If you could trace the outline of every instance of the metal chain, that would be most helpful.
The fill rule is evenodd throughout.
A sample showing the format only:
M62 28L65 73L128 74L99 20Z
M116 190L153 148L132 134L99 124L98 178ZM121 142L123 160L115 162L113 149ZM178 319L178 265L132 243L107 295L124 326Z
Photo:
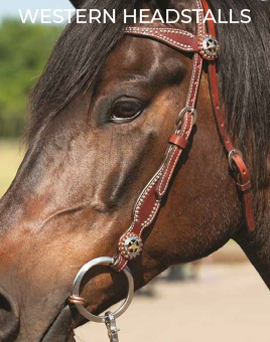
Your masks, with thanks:
M118 335L118 331L119 333L120 329L118 329L116 325L116 321L114 316L111 311L107 312L106 311L105 317L106 315L105 323L108 330L108 334L110 341L111 342L119 342Z

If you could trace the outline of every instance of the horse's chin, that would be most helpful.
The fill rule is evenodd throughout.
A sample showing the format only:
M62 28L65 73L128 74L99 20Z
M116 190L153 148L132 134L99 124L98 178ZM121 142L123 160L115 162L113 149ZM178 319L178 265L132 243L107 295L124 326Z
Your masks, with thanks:
M58 315L44 333L42 337L41 337L39 341L42 342L76 342L74 338L74 335L72 325L72 317L70 308L67 304L64 308Z

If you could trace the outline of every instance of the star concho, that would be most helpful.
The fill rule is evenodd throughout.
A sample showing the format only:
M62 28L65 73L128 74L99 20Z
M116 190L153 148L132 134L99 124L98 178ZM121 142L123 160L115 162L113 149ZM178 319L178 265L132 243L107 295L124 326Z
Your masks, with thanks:
M130 260L134 259L139 255L140 255L142 251L143 243L141 239L137 234L133 233L125 233L121 238L119 242L119 250L121 254L125 259Z
M199 52L204 59L209 60L214 60L218 58L220 48L219 45L218 40L214 37L210 35L205 35L200 37L199 38L199 43L198 41L199 47Z

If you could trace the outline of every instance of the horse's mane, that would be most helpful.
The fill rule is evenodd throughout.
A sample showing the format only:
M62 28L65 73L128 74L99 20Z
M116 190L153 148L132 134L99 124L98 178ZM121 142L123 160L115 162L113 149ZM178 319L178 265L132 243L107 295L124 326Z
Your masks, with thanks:
M217 30L222 49L219 64L219 69L222 98L225 104L229 129L233 136L237 145L246 155L251 156L250 161L255 188L267 186L267 157L269 153L270 127L270 43L270 3L253 0L209 0L214 12L221 8L224 16L232 8L235 16L239 16L242 9L251 9L252 22L248 24L217 24ZM107 9L109 11L116 8L116 24L109 22L105 24L78 25L74 21L66 27L57 43L41 77L34 88L30 100L30 110L31 116L28 136L29 142L33 139L40 128L44 124L60 111L78 94L88 88L108 55L123 36L123 22L122 17L124 9L132 10L141 7L143 0L88 0L85 4L85 8ZM155 6L162 1L147 1Z
M235 16L239 15L242 9L249 9L252 20L249 24L217 24L218 35L221 45L221 52L219 60L219 75L222 99L225 105L228 128L232 135L236 146L246 155L253 180L253 187L255 190L269 186L269 173L267 176L267 158L269 158L270 148L270 46L270 3L257 0L209 0L215 13L219 7L228 19L228 10L232 9Z

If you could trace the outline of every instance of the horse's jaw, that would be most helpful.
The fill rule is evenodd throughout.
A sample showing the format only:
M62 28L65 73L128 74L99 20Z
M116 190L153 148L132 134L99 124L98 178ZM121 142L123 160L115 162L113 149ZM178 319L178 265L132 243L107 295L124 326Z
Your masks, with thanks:
M69 306L65 306L63 310L56 316L49 327L45 331L40 339L40 342L46 342L50 341L52 342L57 341L61 342L74 341L71 320L71 311Z

